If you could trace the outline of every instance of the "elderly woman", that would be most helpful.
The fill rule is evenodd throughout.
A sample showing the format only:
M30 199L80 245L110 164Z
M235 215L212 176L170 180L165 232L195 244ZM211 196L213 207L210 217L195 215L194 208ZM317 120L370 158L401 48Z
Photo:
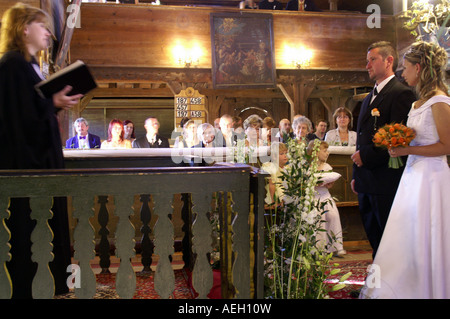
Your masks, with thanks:
M263 120L257 115L251 115L244 121L243 125L246 137L245 144L247 146L251 146L255 147L263 145L263 141L260 137L260 132L263 126Z
M203 148L208 147L217 147L216 143L215 134L215 129L211 124L207 123L202 123L204 124L200 124L197 128L197 135L198 139L200 142L196 145L193 147L199 147Z
M190 148L198 144L199 143L199 139L197 133L197 125L194 120L190 119L184 123L183 128L182 134L176 138L174 143L174 147L179 148Z
M331 146L356 146L356 141L357 135L355 131L351 131L353 121L353 117L351 111L344 107L339 107L332 116L338 128L328 131L325 137L325 141Z
M308 118L304 116L300 116L295 119L292 124L293 131L296 139L300 141L303 141L307 143L311 139L312 123Z

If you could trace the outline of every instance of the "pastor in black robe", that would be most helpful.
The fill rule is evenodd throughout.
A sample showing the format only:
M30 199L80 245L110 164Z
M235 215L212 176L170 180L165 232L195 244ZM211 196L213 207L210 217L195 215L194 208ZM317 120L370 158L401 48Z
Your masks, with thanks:
M36 92L34 85L43 80L33 66L34 61L28 62L21 53L13 51L4 54L0 60L0 140L2 144L0 148L0 169L55 169L64 168L64 164L61 140L58 122L56 115L57 110L54 106L52 99L43 99ZM13 298L31 298L31 284L37 268L37 264L31 261L31 241L30 236L36 222L30 218L29 200L25 198L11 198L9 210L11 214L6 224L11 233L11 261L7 262L7 267L10 274L13 286ZM53 216L49 223L54 235L53 244L54 259L49 265L55 280L55 293L60 294L68 291L66 280L69 275L66 270L71 261L70 241L66 198L54 198L54 203L52 208Z

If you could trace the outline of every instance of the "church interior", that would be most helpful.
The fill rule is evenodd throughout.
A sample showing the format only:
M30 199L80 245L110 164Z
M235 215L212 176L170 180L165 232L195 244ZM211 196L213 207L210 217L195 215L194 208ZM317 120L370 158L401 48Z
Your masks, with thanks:
M136 136L145 135L144 121L150 116L156 117L160 124L159 134L168 138L172 148L182 115L177 114L177 97L202 97L203 104L197 109L200 121L210 123L225 114L245 119L254 113L262 118L271 117L278 124L283 118L291 120L299 113L314 122L325 118L329 129L337 128L332 113L341 106L352 112L355 128L362 100L374 88L366 69L366 54L369 44L378 41L388 41L395 44L400 57L414 40L414 36L403 25L409 19L404 13L413 0L313 0L318 11L256 10L239 8L240 0L170 0L88 1L22 0L27 3L51 13L55 20L55 47L40 60L49 74L80 59L88 66L98 86L85 95L73 109L58 114L62 143L75 135L73 122L83 116L89 123L89 132L105 140L108 136L108 125L112 119L131 120L134 124ZM27 175L27 181L11 174L2 176L5 183L17 183L6 190L17 195L42 196L46 188L53 196L68 196L73 257L85 266L90 264L107 271L113 260L126 260L122 276L130 278L129 260L138 256L145 268L155 271L155 287L162 298L170 296L174 281L169 269L176 263L188 264L193 272L197 292L205 298L213 284L200 275L203 271L209 274L208 263L194 260L195 254L210 253L206 215L200 218L199 211L206 210L213 199L216 209L224 213L221 218L222 297L230 298L238 296L257 298L262 296L263 246L256 238L264 233L264 223L256 217L265 212L260 199L264 192L263 177L252 175L252 168L222 165L209 170L201 168L194 170L170 167L170 152L136 153L117 155L112 151L103 153L92 151L81 152L64 150L67 175ZM218 55L228 47L219 30L214 28L214 21L223 17L256 19L252 29L244 30L251 38L266 37L263 42L270 44L269 53L272 68L265 83L221 77ZM328 162L342 177L330 191L337 200L343 231L344 246L348 250L361 249L370 254L370 247L360 220L357 197L350 188L352 173L351 150L338 150L330 153ZM118 293L127 298L131 297L134 285L117 282ZM248 210L253 229L246 238L237 231L238 227L245 227ZM79 298L92 297L92 280L80 293ZM17 1L3 0L0 4L0 15ZM87 198L76 188L88 188L96 199ZM233 207L240 212L233 221L229 213ZM43 223L40 227L45 234L45 213L38 217ZM189 229L195 211L197 228ZM195 187L201 189L200 194L187 195ZM253 270L246 276L239 273L250 266ZM6 259L7 251L1 249L0 262ZM207 190L217 192L213 197L204 194ZM279 0L285 8L289 1ZM41 248L42 257L47 253L46 248ZM162 260L156 271L154 264ZM232 200L227 192L233 192ZM146 192L155 192L149 197ZM249 255L242 259L242 253Z

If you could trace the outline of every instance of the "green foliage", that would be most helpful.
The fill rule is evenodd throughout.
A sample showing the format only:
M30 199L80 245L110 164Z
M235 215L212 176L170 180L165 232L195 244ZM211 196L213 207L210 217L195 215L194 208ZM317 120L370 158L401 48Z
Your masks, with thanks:
M330 266L332 253L327 253L329 247L333 245L335 238L331 238L330 244L319 241L318 234L325 231L322 227L322 216L326 203L315 199L315 187L320 181L317 174L318 161L316 154L319 148L319 142L316 143L312 154L308 156L305 144L292 139L287 142L289 162L282 174L282 185L285 196L282 203L275 198L274 208L266 215L265 256L265 293L267 298L300 299L320 299L327 298L329 288L325 283L327 276L334 275L341 271ZM331 289L336 290L342 288L344 284L340 282Z

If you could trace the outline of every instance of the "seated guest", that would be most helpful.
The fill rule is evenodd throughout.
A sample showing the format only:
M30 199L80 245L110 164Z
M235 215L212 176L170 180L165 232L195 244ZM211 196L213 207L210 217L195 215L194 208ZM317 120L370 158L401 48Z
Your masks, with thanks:
M233 130L233 119L231 115L225 114L220 118L219 126L220 124L220 131L216 136L216 142L218 146L221 140L223 141L223 146L227 147L231 147L236 145L238 139L244 138L243 133L239 134Z
M174 146L176 148L190 148L198 144L199 140L197 134L197 125L194 120L190 119L185 122L183 126L183 130L180 136L179 136L175 139Z
M146 135L138 138L134 140L132 144L133 148L169 148L170 146L168 139L158 134L160 124L156 117L150 117L146 119L144 126L146 130Z
M326 133L325 140L331 146L356 146L357 133L351 130L352 126L353 119L351 111L344 107L339 107L332 116L337 126L337 128L329 131Z
M246 136L245 146L249 146L253 147L264 146L263 141L261 138L260 132L262 129L263 124L263 120L259 116L254 114L255 115L250 115L244 122L243 124Z
M283 6L282 3L276 0L261 0L263 1L259 2L258 8L260 9L277 10L283 10Z
M210 124L208 123L203 123L198 126L197 131L197 136L200 141L197 145L193 146L197 148L214 147L223 147L224 145L221 140L218 142L216 138L216 131L214 127Z
M272 129L276 127L276 124L272 117L265 117L263 121L263 125L261 135L262 140L264 145L271 145L272 137Z
M124 138L131 141L131 142L135 140L135 132L134 123L130 120L126 120L123 122L124 128Z
M316 11L320 12L323 11L318 8L316 6L313 0L305 0L304 3L304 11ZM298 0L290 0L287 4L285 10L294 11L298 11Z
M318 139L322 141L324 141L328 125L326 121L322 119L320 119L316 121L316 127L315 131L312 135L313 139Z
M66 148L77 149L83 149L100 148L101 142L99 136L92 134L88 133L89 126L87 121L83 118L79 118L74 121L73 126L77 134L71 138L66 141Z
M312 129L312 124L310 120L306 117L304 116L300 116L295 119L292 126L293 127L293 131L296 139L299 141L305 142L307 144L309 141L313 139L313 137L311 133L310 133Z
M258 9L258 7L254 1L255 0L244 0L239 3L239 9Z
M280 142L285 143L291 138L293 138L295 137L293 132L291 130L291 123L287 118L280 120L279 125L279 131L276 135L276 137Z
M233 116L232 119L233 119L233 123L232 124L234 132L240 136L242 136L244 135L244 131L243 127L242 118L238 116Z
M112 119L109 125L108 132L108 139L102 142L101 147L103 149L128 149L132 147L130 141L124 138L124 133L123 122L118 119Z

